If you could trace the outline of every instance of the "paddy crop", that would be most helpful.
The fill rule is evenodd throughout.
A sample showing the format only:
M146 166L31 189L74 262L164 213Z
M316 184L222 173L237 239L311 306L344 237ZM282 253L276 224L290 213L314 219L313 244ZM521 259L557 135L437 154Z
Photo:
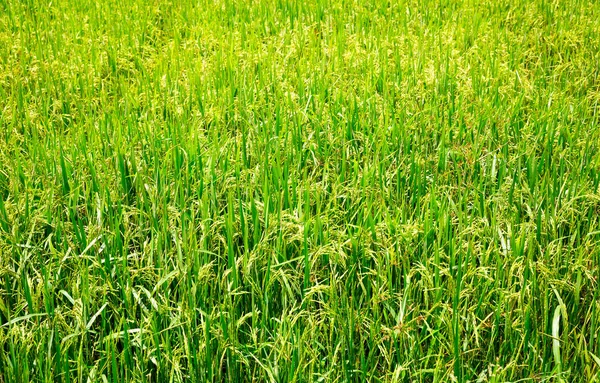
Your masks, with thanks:
M417 0L396 1L325 0L72 1L0 0L0 383L51 382L591 382L600 380L600 109L600 3L595 1Z

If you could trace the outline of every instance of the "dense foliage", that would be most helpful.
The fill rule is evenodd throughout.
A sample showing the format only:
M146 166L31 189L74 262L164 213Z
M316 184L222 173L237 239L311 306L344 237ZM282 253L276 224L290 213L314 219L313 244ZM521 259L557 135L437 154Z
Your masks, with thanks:
M0 383L51 382L344 382L486 382L525 381L588 382L600 379L600 126L600 1L429 0L375 1L212 0L184 1L0 0Z

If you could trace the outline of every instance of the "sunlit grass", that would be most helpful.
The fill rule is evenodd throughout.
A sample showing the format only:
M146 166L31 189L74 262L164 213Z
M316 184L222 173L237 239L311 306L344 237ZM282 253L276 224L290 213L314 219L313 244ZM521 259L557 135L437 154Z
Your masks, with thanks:
M51 382L360 382L590 382L600 380L600 133L598 117L600 96L600 3L592 1L334 1L313 0L197 1L0 1L0 383Z

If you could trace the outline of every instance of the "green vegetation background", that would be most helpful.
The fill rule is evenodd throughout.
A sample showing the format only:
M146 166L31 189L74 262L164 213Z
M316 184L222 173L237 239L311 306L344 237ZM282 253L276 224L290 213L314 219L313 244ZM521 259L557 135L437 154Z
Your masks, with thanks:
M321 0L185 1L0 0L0 382L229 382L262 381L293 382L393 381L410 382L598 381L600 372L600 166L598 117L600 96L600 1L448 1Z

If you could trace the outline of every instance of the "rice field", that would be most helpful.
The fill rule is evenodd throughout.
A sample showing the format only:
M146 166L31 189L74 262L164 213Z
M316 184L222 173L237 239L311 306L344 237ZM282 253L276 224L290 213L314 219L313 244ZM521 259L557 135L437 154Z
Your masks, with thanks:
M600 2L589 0L332 0L154 0L0 0L0 383L117 382L600 382Z

